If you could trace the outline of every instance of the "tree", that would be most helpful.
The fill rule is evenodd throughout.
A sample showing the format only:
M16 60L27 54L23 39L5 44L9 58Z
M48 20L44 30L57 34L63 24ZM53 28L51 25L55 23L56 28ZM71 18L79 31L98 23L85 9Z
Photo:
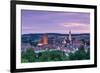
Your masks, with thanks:
M35 62L35 54L33 50L31 49L29 49L25 52L24 52L21 54L22 62Z
M83 60L91 58L90 57L90 53L89 52L91 51L88 50L87 54L84 49L80 49L74 53L69 53L69 59L72 60Z
M64 52L60 51L51 51L47 50L49 51L42 52L42 54L39 58L39 60L44 62L45 61L63 61L68 59L68 58L65 54Z

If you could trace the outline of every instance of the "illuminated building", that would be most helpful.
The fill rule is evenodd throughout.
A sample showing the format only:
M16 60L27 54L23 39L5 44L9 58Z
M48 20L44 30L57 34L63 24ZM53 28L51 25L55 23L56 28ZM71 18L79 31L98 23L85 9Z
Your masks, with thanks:
M38 44L38 46L47 45L48 43L48 36L45 34L42 38Z
M46 45L48 44L48 36L45 34L43 37L43 44Z

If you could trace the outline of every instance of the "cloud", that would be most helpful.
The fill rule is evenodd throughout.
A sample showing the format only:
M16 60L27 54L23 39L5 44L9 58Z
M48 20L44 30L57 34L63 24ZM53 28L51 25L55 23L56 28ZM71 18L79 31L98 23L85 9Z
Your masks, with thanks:
M68 23L64 23L59 25L67 30L71 30L75 33L89 33L90 31L90 24L78 23L70 22Z
M77 23L75 23L71 22L73 23L70 22L68 23L66 23L60 24L60 26L68 28L82 28L80 29L85 28L83 29L88 28L89 30L90 26L89 24Z
M72 27L81 26L79 27L84 26L89 26L89 24L78 23L70 22L68 23L63 23L62 25L66 27Z

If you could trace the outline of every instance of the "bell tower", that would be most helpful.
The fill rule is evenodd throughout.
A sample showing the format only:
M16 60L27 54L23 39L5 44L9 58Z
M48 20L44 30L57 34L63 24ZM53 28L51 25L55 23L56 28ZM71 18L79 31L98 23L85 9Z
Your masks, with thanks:
M69 37L68 38L70 42L72 41L71 30L69 32Z

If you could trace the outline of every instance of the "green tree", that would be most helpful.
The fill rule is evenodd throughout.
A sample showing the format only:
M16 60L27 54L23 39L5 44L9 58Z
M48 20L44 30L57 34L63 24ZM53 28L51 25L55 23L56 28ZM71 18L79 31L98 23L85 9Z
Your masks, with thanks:
M64 52L60 51L44 51L46 52L42 52L42 54L39 58L40 61L63 61L68 59L68 58L65 54Z
M32 49L28 49L27 51L21 54L22 62L35 62L35 54L33 50Z
M74 53L69 53L69 59L72 60L83 60L91 58L90 57L90 52L89 54L90 51L88 49L88 53L87 51L86 53L84 49L80 49Z

